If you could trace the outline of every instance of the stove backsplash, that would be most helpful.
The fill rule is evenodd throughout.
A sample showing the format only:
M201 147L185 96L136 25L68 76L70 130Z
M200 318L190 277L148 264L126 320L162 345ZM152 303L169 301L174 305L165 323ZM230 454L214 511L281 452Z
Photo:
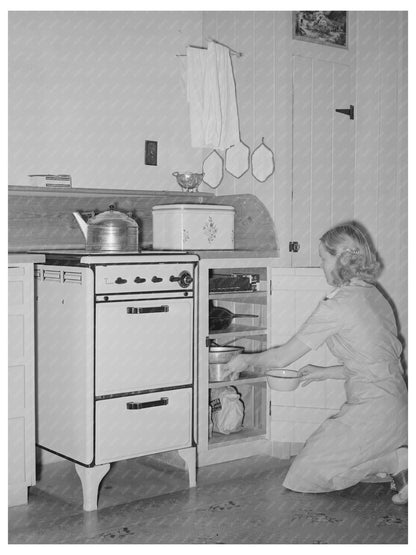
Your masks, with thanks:
M152 208L156 205L181 203L214 204L230 205L235 207L235 232L234 241L236 250L259 251L266 252L270 255L278 255L278 246L274 223L268 211L255 195L249 194L218 196L208 193L198 193L108 190L92 189L73 189L69 191L35 190L28 187L10 186L9 191L9 251L56 248L77 249L86 247L84 237L72 213L76 211L85 212L101 212L107 210L110 204L114 204L118 210L132 213L139 226L139 248L148 249L153 247Z

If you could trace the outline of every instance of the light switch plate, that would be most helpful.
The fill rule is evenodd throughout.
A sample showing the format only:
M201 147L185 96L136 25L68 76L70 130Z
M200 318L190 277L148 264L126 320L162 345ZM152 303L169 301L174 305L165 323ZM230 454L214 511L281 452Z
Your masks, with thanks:
M156 166L157 164L157 153L158 145L157 141L146 140L145 143L145 165L151 165Z

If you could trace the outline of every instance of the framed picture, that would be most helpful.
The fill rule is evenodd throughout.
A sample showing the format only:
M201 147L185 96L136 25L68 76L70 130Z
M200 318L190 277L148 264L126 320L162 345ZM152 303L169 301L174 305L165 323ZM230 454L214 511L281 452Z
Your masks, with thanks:
M343 48L348 48L348 11L297 11L293 13L293 39L311 42L323 45L332 46Z

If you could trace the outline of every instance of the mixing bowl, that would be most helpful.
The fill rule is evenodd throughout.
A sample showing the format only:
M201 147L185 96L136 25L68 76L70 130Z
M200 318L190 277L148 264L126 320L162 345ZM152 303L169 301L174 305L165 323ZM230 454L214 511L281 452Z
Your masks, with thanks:
M187 171L182 173L175 171L172 175L176 178L177 182L183 190L193 192L194 190L198 191L198 188L201 183L203 179L204 175L203 173L196 173Z
M300 379L297 371L289 369L275 368L267 370L266 375L269 387L274 390L279 391L291 391L296 389L300 383Z

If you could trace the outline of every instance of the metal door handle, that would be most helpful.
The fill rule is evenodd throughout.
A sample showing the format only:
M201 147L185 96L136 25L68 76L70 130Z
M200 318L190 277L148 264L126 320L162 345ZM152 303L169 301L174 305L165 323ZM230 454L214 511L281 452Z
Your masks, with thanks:
M127 314L138 314L152 313L169 312L169 306L167 305L161 305L163 306L143 307L138 307L140 308L130 306L126 307L126 310Z
M140 307L138 308L138 312L142 314L147 313L170 312L169 311L169 306L167 305L161 305L163 306L144 307Z
M354 107L353 105L349 105L351 106L347 109L335 109L336 112L348 115L351 120L354 120Z
M161 397L160 400L144 402L130 402L126 403L126 406L127 410L138 410L157 406L161 406L168 405L168 401L169 401L168 397Z

